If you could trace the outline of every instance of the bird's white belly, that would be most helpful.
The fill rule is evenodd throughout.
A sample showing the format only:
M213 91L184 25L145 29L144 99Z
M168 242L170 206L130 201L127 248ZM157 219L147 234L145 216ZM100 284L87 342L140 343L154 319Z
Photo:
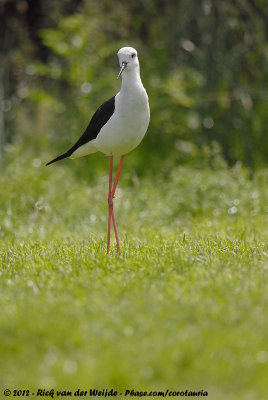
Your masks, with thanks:
M106 125L101 130L95 142L95 147L100 151L108 155L112 154L115 156L120 156L129 152L135 148L142 140L148 128L150 116L149 107L147 99L141 103L136 103L128 104L117 99L116 100L116 108L117 110Z

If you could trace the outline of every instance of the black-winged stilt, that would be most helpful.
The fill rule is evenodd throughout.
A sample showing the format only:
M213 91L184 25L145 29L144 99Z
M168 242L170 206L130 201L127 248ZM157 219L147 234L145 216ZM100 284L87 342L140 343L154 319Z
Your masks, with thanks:
M109 211L108 218L107 254L109 254L110 248L110 241L111 219L113 223L119 255L121 255L119 240L113 207L113 200L121 171L125 155L139 145L147 130L150 118L150 112L148 98L147 94L140 77L140 70L137 52L133 47L123 47L117 53L119 61L120 69L117 79L122 75L122 83L119 93L104 103L97 109L85 131L77 142L65 153L50 161L47 165L68 157L73 159L97 152L98 151L102 152L110 157L109 185L108 194L108 207ZM112 182L113 156L121 156L114 183Z

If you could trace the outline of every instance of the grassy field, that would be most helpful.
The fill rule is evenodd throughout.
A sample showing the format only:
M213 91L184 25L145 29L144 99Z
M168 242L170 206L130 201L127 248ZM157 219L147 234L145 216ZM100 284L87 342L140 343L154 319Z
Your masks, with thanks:
M260 171L251 176L238 165L233 168L197 169L179 167L152 178L148 176L141 178L126 164L115 201L115 208L124 256L118 258L113 240L111 257L105 254L107 210L106 198L108 177L100 172L95 179L74 173L67 161L50 169L44 167L39 159L21 158L2 166L0 204L1 321L1 389L20 389L54 388L68 390L98 388L149 390L207 390L211 400L265 400L268 395L268 348L267 344L268 274L268 171Z

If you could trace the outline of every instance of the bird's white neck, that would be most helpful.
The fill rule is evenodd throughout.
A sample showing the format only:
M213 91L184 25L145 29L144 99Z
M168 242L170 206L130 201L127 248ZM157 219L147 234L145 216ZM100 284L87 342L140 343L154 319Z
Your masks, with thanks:
M140 75L140 71L139 67L135 68L135 69L127 71L123 71L122 76L122 80L121 87L120 91L123 92L131 90L133 88L143 86L142 83Z

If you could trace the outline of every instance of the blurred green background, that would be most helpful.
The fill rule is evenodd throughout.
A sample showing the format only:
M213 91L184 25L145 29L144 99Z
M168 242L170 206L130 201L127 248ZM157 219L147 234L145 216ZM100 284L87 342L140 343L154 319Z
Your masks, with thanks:
M140 59L142 78L150 99L151 121L148 133L143 143L131 158L139 175L160 169L168 171L174 165L187 163L198 166L208 163L221 152L228 163L232 164L238 161L252 168L263 166L268 156L267 113L268 92L266 88L268 80L268 6L266 0L214 1L208 0L196 1L132 0L126 1L92 0L88 1L68 0L57 2L50 0L1 1L0 10L1 50L0 82L0 140L2 157L11 145L16 145L19 153L35 155L42 163L66 149L79 137L96 108L119 89L120 82L116 81L118 66L116 53L121 46L131 45L138 49ZM102 168L103 158L94 155L94 163L87 158L83 160L84 165L90 164L90 169Z

